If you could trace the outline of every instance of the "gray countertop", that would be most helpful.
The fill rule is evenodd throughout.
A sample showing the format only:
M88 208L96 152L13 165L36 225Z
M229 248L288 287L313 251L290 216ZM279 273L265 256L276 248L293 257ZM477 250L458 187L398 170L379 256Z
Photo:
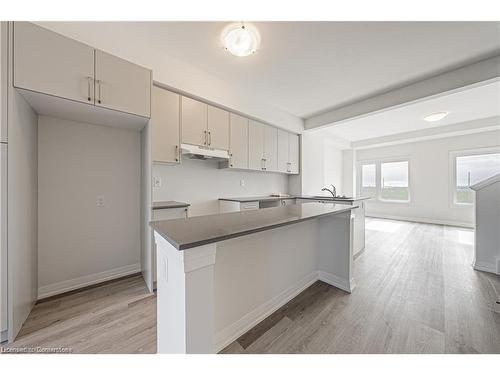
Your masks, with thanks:
M371 197L362 196L358 197L353 197L349 199L343 199L338 197L334 198L330 196L312 196L304 195L306 196L294 195L277 197L269 196L263 196L243 197L223 198L219 198L219 200L227 201L240 202L266 201L275 201L285 199L297 199L320 200L326 200L340 202L352 202L370 199Z
M180 208L188 207L191 205L190 204L182 202L172 201L156 201L158 202L153 202L152 207L153 210L160 209Z
M251 197L239 197L223 198L219 198L219 200L227 201L240 202L244 202L263 201L275 201L285 199L294 199L297 197L293 196L280 196L282 197L274 196L253 196Z
M337 214L349 211L358 207L331 203L310 203L306 204L292 205L239 212L200 216L183 219L165 220L150 222L151 227L178 250L183 250L198 246L217 242L275 228L317 218L324 216Z

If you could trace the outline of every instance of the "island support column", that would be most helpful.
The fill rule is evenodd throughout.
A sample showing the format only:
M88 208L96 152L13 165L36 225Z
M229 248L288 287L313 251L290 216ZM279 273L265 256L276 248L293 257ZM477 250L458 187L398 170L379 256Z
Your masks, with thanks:
M216 253L216 244L210 244L179 251L159 235L155 233L157 253L157 349L158 353L214 353L214 269Z
M329 284L351 293L355 286L355 282L352 273L354 234L354 223L355 215L352 210L338 215L325 216L319 219L319 240L317 252L318 274L319 279Z

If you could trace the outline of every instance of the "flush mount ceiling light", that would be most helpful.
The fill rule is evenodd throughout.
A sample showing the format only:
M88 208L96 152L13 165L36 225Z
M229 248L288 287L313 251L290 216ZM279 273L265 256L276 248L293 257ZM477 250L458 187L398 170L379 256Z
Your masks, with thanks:
M423 119L428 122L434 122L439 121L446 117L449 113L450 112L446 112L442 111L444 112L438 112L430 114L424 117Z
M236 56L241 57L250 55L256 52L260 43L260 36L256 28L249 24L238 23L229 25L222 31L222 42L226 50Z

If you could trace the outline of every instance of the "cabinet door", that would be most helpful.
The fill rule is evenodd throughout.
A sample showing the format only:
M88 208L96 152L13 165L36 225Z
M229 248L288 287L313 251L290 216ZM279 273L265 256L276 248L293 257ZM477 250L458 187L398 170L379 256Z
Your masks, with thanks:
M278 165L277 161L278 157L277 142L278 144L277 137L277 128L271 127L273 126L264 125L264 157L265 161L264 162L265 170L270 171L278 171Z
M26 89L80 102L94 104L94 49L88 46L28 22L14 22L14 87Z
M249 169L258 170L264 170L264 127L265 125L259 122L253 120L249 120L248 143L248 163Z
M289 163L290 173L295 174L299 174L299 158L300 154L299 137L298 135L289 133Z
M241 168L245 169L248 168L248 119L244 117L231 113L230 116L230 147L229 152L230 156L229 165L230 168Z
M185 97L181 97L181 123L182 143L190 144L192 145L207 146L207 104Z
M154 162L178 163L180 160L180 95L155 86L152 87L152 102L151 121L150 121L152 132L152 158Z
M133 114L149 118L150 117L151 95L151 71L145 68L99 50L95 51L95 104L98 106Z
M278 128L278 139L277 143L278 151L278 172L288 173L290 169L289 166L289 133Z
M229 150L229 112L209 105L208 108L208 146L212 148L223 150Z

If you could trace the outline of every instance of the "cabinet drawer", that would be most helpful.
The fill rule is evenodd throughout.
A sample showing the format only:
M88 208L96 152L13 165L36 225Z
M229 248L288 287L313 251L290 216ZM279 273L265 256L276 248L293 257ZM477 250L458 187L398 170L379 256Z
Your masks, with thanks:
M254 201L250 202L244 202L240 203L240 210L250 210L259 209L259 202L257 201Z

